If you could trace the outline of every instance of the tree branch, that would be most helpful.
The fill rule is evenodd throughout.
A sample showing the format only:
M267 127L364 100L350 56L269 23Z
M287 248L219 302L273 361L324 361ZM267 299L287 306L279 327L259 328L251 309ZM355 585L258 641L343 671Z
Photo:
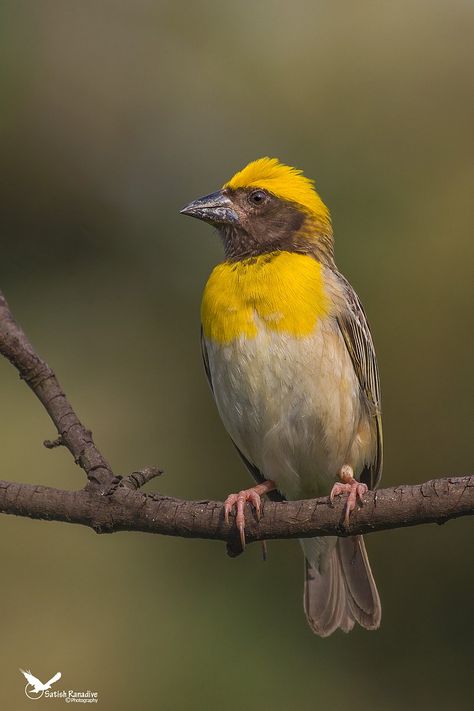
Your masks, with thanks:
M187 501L134 490L122 480L110 494L101 496L91 490L69 491L47 487L0 481L0 512L38 519L61 521L89 526L99 533L110 533L118 531L137 531L192 538L213 539L227 541L236 539L236 531L232 522L225 524L223 503L213 501ZM406 485L366 493L361 507L351 515L350 525L346 528L343 522L344 497L331 506L327 497L318 499L278 503L267 501L263 503L260 521L256 520L254 511L248 507L246 521L246 537L248 542L281 538L365 534L377 531L428 523L445 523L448 519L474 514L474 476L466 476L433 480L420 485Z
M0 353L10 361L41 402L57 428L59 439L53 442L46 441L47 447L63 444L69 449L75 461L85 472L89 481L88 488L96 488L103 492L112 484L115 478L110 466L94 444L91 432L81 422L68 401L53 371L36 353L23 330L14 319L4 296L0 290Z
M91 432L79 420L52 370L35 352L24 332L14 319L4 297L0 291L0 351L14 366L45 407L58 431L58 439L44 442L47 447L66 446L89 480L83 490L72 491L5 481L0 481L0 512L38 519L60 521L88 526L100 534L121 531L137 531L192 538L213 539L227 541L233 553L239 552L238 535L233 521L225 523L222 503L211 501L186 501L141 491L142 486L162 473L157 467L148 467L123 478L114 474L110 466L94 443ZM338 499L333 506L327 498L279 503L267 501L263 504L261 518L257 521L253 509L247 508L246 541L334 535L346 536L427 523L443 523L450 519L474 514L474 475L433 480L420 485L405 485L366 493L362 506L352 513L349 527L343 524L344 500Z

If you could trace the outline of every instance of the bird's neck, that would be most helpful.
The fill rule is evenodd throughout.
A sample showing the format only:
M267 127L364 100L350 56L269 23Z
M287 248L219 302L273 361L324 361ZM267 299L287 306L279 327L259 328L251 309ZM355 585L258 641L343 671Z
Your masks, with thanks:
M295 337L305 337L313 331L319 318L328 313L329 305L324 282L324 267L312 255L283 251L275 251L240 260L229 260L217 266L213 271L204 290L201 313L204 336L214 341L225 345L240 337L254 338L261 327L273 332L290 334Z

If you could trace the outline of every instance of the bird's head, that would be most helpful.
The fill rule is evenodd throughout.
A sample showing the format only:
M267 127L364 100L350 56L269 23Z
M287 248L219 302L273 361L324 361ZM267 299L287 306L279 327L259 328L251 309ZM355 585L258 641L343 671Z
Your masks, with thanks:
M218 191L195 200L182 209L181 213L203 220L217 227L222 237L227 259L240 259L272 251L293 251L314 254L318 257L332 260L333 251L331 222L329 212L316 191L313 181L304 176L300 170L280 163L277 159L265 157L252 162L236 174Z

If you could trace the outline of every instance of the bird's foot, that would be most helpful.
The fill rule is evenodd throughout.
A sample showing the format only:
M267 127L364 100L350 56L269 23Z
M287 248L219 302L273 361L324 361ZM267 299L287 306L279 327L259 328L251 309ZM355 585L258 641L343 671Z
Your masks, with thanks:
M348 526L351 512L356 508L357 501L363 504L363 496L368 490L367 484L358 482L354 477L352 467L345 465L341 469L340 475L341 482L334 484L330 494L330 501L333 502L334 497L344 493L348 493L348 498L345 507L344 524Z
M254 487L231 494L227 497L224 503L224 514L226 523L229 523L229 515L233 508L236 507L236 524L240 534L241 545L243 550L245 549L245 504L248 502L252 504L256 513L257 521L260 517L261 505L261 496L275 489L276 485L273 481L268 480Z

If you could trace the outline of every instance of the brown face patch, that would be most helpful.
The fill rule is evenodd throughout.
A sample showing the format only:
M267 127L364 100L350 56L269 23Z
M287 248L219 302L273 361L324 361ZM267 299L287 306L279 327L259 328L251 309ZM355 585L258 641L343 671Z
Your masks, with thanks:
M224 245L225 255L228 260L236 260L274 251L286 251L306 253L315 253L317 241L317 227L310 216L295 204L282 200L261 189L253 188L232 190L227 189L223 192L232 200L233 207L239 218L237 224L218 226Z

